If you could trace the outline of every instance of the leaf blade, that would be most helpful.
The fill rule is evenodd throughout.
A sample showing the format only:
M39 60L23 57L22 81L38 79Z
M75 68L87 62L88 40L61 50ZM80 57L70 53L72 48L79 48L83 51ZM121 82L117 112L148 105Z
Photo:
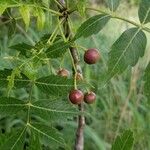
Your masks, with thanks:
M122 73L128 66L133 66L137 63L138 59L144 55L144 53L146 46L147 41L145 33L141 30L137 28L133 28L126 30L116 41L112 46L111 50L109 53L108 68L108 72L111 77L116 74Z
M109 15L101 14L99 15L97 15L92 17L87 20L82 24L81 25L78 29L76 34L74 38L74 40L75 40L83 36L83 37L87 37L93 34L97 34L99 31L103 29L103 28L109 20L110 18L110 16Z
M67 50L70 46L70 43L69 42L59 41L61 42L57 42L50 46L46 51L47 57L50 58L55 58L62 57Z
M144 86L144 92L148 99L149 101L150 95L150 63L149 63L145 71L144 78L145 83Z
M117 137L114 142L112 146L111 150L131 150L133 145L134 138L133 137L133 132L130 130L125 130L121 136L117 136Z
M142 0L140 4L139 10L138 11L139 19L142 24L146 24L146 23L150 22L150 1L148 0Z
M107 0L106 2L108 6L111 11L116 11L117 7L118 8L120 1L121 0Z
M51 76L41 78L35 81L35 85L42 91L45 93L52 95L61 96L62 96L68 93L68 92L72 87L73 89L73 81L72 79L68 79L63 77L53 75L49 75Z

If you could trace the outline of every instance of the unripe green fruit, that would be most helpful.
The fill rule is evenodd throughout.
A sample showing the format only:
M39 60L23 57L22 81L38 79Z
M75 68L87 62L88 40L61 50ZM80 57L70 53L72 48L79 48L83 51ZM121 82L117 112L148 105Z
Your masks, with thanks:
M65 69L60 69L59 71L58 69L57 75L64 77L68 77L69 75L69 71Z
M84 61L88 64L93 64L97 63L100 58L100 54L98 50L93 48L89 49L85 52L84 57Z
M93 104L91 103L95 102L96 98L96 94L93 92L87 92L89 93L85 93L84 98L84 102L88 103L89 104Z
M77 104L79 104L83 101L84 97L84 93L83 95L82 91L78 90L72 90L69 94L69 99L71 102L71 103L79 105Z

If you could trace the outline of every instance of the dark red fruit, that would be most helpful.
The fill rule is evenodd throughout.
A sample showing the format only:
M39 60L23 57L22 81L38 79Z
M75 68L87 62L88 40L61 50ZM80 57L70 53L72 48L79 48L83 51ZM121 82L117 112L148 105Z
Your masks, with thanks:
M74 104L79 104L83 101L84 97L84 93L83 95L82 91L78 90L72 90L69 94L69 100Z
M96 94L93 92L87 92L89 93L85 93L84 97L84 101L89 104L93 103L96 99Z
M60 69L59 71L58 69L57 75L64 77L68 77L69 75L69 71L65 69Z
M98 61L100 58L100 54L98 50L93 48L90 49L89 49L85 52L84 57L84 61L88 64L95 64L97 61L98 63Z

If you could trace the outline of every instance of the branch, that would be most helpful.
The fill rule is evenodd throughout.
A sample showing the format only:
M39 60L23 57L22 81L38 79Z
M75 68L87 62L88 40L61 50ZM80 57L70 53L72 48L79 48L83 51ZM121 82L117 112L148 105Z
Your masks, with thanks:
M76 133L76 138L75 143L74 150L83 150L84 148L84 131L85 119L84 115L79 115L78 118L78 127ZM70 47L70 52L73 60L74 66L75 67L73 72L74 78L76 81L76 77L77 73L80 73L82 76L82 70L79 64L80 60L79 61L79 56L76 48L72 47ZM61 10L60 8L60 11L65 11L62 13L66 15L64 15L65 19L63 27L64 27L65 37L70 40L72 39L72 34L71 30L69 26L68 19L68 14L66 10L68 9ZM82 113L84 111L84 107L83 102L82 103L78 105L79 111ZM62 3L63 8L65 8L65 2L64 0L60 0L61 5ZM75 86L76 88L76 85Z

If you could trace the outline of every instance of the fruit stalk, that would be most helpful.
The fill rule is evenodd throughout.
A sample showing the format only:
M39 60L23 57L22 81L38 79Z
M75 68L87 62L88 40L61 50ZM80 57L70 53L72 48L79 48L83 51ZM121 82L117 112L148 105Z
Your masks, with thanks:
M74 150L83 150L84 148L84 132L85 118L83 114L82 114L78 116L78 127L76 133L76 138L75 143ZM75 77L75 81L76 79L76 74L79 73L82 75L82 70L79 64L79 56L76 48L72 47L70 47L70 52L73 59L74 64L75 68L75 70L73 67L73 74ZM72 37L72 33L70 27L69 28L68 17L68 13L65 17L65 21L63 25L64 27L65 36L68 40L68 37L71 41ZM81 113L83 113L84 109L83 101L82 103L78 105L78 108ZM65 2L62 0L60 0L61 4L63 4L63 8L65 6Z

